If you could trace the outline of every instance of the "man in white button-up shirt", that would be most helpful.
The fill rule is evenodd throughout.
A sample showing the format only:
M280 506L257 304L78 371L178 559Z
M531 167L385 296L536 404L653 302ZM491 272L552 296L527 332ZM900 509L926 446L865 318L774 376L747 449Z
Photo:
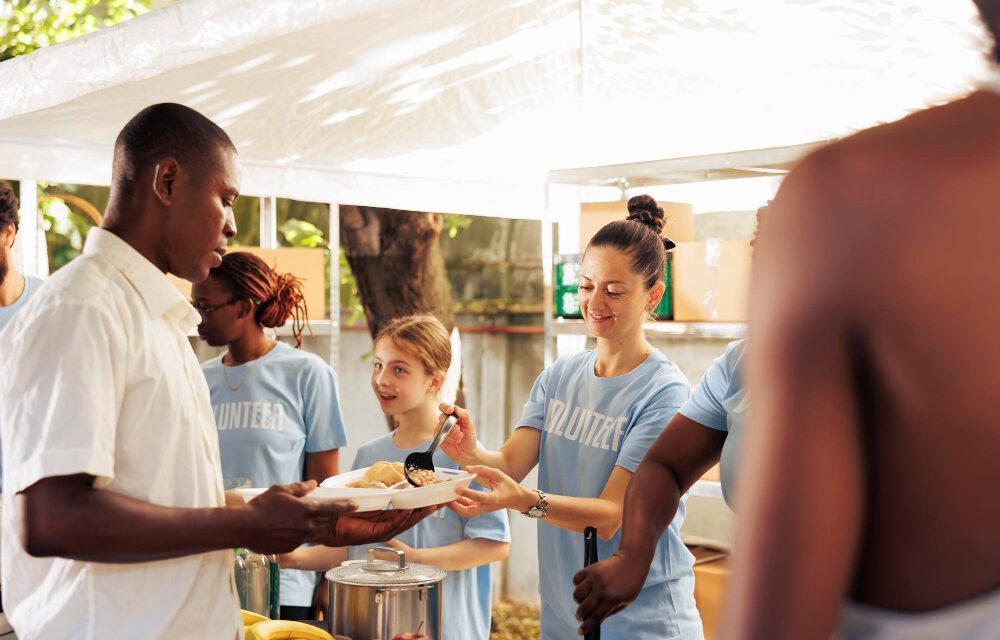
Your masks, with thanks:
M315 483L276 486L247 505L225 507L216 430L207 385L185 334L200 317L164 275L168 272L195 282L220 263L227 241L236 233L232 209L240 179L235 148L221 128L186 106L166 104L147 108L127 124L116 141L111 196L103 225L89 233L83 255L55 274L46 290L31 300L0 338L0 419L3 442L3 594L8 616L21 639L103 640L118 638L227 639L243 635L231 572L233 546L248 546L264 552L287 551L309 540L337 546L390 538L431 510L375 516L347 515L354 505L301 501Z

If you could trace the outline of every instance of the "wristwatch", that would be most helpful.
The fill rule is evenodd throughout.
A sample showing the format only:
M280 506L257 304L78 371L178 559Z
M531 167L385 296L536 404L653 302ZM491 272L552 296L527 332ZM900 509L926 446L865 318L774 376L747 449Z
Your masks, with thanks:
M543 518L547 516L548 501L546 495L543 491L535 489L539 496L537 504L531 506L527 511L523 512L524 515L531 518Z

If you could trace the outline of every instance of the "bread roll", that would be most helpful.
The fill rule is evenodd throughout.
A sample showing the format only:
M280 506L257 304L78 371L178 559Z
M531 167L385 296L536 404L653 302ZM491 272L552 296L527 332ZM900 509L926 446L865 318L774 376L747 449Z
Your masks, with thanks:
M384 489L389 488L383 482L367 480L360 480L354 482L348 483L344 486L351 488L361 488Z
M369 467L366 471L363 478L364 480L381 482L388 486L395 484L405 479L402 468L402 464L397 462L393 463L386 461L378 461ZM396 465L399 465L397 469Z

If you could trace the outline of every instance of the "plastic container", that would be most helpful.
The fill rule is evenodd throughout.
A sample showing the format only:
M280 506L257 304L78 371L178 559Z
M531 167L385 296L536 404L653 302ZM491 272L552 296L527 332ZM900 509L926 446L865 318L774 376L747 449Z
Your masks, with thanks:
M654 314L657 320L673 320L673 298L672 267L672 251L666 251L665 276L664 280L665 284L665 290L660 302L654 310Z
M554 308L556 316L569 319L580 319L582 315L577 298L579 282L579 273L582 260L582 254L555 254L554 259L554 277L553 284Z
M476 476L463 470L440 468L435 468L435 479L439 482L421 487L414 487L405 481L393 486L399 490L391 496L391 504L398 509L412 509L451 502L459 497L456 491L459 487L468 487Z
M235 551L234 566L234 576L240 600L241 608L250 611L275 619L279 617L278 563L273 563L264 555L240 547Z
M322 482L320 488L355 492L371 492L378 497L371 500L383 500L397 509L410 509L450 502L458 498L457 487L469 487L475 476L462 470L437 467L435 471L435 478L441 482L422 487L414 487L404 480L386 489L366 489L342 488L347 484L361 479L367 469L359 469L328 478ZM355 497L353 493L351 498L360 502L361 498Z
M325 482L304 497L308 500L340 500L347 499L355 501L358 505L358 511L374 511L381 510L388 506L390 498L394 491L389 489L366 489L348 488L343 485L352 480L336 484L326 484L330 481L341 476L336 476L328 479ZM267 489L261 488L253 488L251 489L240 489L236 491L249 501L263 493ZM363 472L354 479L360 478Z

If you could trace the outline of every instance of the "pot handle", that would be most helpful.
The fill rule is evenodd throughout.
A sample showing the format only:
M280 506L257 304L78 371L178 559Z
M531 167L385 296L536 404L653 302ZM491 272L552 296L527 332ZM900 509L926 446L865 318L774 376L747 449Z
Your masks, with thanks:
M388 637L389 629L388 621L384 616L385 610L384 605L385 593L380 590L376 590L375 596L376 608L376 619L380 637Z
M391 570L400 570L404 569L406 565L405 558L405 553L401 550L388 547L372 547L367 550L366 559L366 569L373 570L379 570L375 564L376 556L380 554L392 556L391 560L398 560L398 566Z

